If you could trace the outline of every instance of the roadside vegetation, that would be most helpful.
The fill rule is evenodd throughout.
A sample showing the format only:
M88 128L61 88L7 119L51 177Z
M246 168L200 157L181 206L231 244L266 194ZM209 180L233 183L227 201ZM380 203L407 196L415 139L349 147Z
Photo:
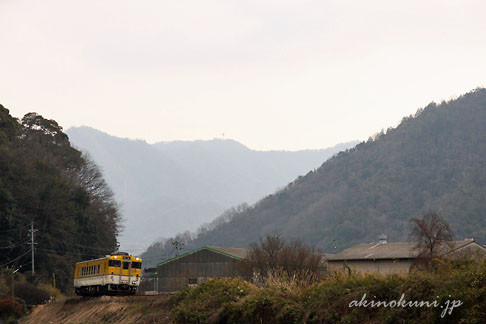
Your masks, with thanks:
M16 273L13 275L9 270L4 270L0 272L0 319L9 324L16 324L19 319L29 314L36 305L45 304L51 301L64 299L65 297L58 289L48 284L40 282L21 273Z
M388 275L348 273L334 273L315 283L305 284L300 280L284 276L278 277L270 277L266 284L260 286L238 279L216 279L210 280L196 287L183 289L172 297L174 319L176 323L361 323L483 323L486 316L486 262L478 263L472 260L462 260L458 261L434 259L432 270L425 272L413 272L407 275ZM366 293L365 300L379 302L399 301L403 293L405 301L432 302L436 301L438 306L406 307L398 306L362 307L356 306ZM450 311L453 301L461 304Z
M297 241L288 242L278 235L269 236L251 245L247 258L240 263L242 278L228 279L213 279L194 287L188 287L176 293L172 298L174 321L179 323L351 323L483 323L486 316L486 260L479 255L475 258L447 259L439 257L439 251L452 239L453 234L447 222L434 211L429 211L420 219L412 218L410 236L417 241L419 265L414 264L409 274L364 274L351 271L345 264L342 271L329 272L320 261L321 257L309 247Z

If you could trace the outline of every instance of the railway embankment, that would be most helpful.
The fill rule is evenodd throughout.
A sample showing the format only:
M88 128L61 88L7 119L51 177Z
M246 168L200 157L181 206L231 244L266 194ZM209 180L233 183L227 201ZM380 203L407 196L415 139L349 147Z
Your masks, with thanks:
M169 301L170 296L141 296L115 297L107 296L95 298L86 298L76 297L37 306L27 318L23 319L20 323L25 324L128 324L134 323L141 324L163 324L172 322L171 307Z

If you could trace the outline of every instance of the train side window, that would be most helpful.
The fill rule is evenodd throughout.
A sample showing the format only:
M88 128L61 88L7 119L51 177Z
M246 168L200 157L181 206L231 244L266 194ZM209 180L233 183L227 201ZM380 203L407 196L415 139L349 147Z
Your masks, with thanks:
M121 265L121 261L117 260L109 260L109 266L112 267L120 267Z
M97 274L101 273L100 272L100 264L98 264L97 267Z

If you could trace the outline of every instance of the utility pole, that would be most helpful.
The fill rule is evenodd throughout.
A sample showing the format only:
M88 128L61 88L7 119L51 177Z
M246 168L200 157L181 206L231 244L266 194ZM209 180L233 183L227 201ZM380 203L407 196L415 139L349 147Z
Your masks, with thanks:
M31 255L32 275L35 275L35 250L34 245L36 244L34 238L34 234L37 230L34 229L34 223L32 220L31 225L31 229L29 230L31 238L31 243L29 243L31 246Z
M176 257L179 256L179 252L183 249L184 243L181 239L181 241L176 240L172 240L171 244L173 245L176 251Z

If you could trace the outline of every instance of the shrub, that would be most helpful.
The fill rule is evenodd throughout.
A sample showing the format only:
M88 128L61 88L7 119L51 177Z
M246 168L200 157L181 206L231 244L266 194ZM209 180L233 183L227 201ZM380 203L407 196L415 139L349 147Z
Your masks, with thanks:
M38 285L39 288L45 291L49 294L49 296L55 300L57 300L64 299L65 297L61 292L59 289L55 288L48 284L42 283Z
M437 260L431 270L426 272L413 272L407 275L349 274L335 273L317 283L300 287L285 277L268 280L266 285L258 287L237 279L229 280L211 280L195 288L188 288L176 294L172 300L177 322L182 323L351 323L379 324L384 323L407 323L411 324L428 323L444 324L449 323L467 323L478 324L483 323L486 316L486 262L481 263L465 260L456 261ZM365 293L367 301L382 302L399 301L403 293L405 301L414 302L438 302L437 306L402 306L350 307L351 301L360 301ZM454 300L462 303L449 314L443 314L448 302Z
M24 315L23 307L18 301L9 299L10 298L2 298L4 299L0 299L0 318L5 319L9 318L13 315L15 318L19 318Z
M22 311L25 315L26 314L28 310L28 306L26 302L22 298L16 297L15 296L14 300L19 303L22 307Z
M300 322L305 312L300 296L293 295L292 292L282 287L268 287L265 289L260 289L254 294L245 298L241 306L242 323L274 323L291 324Z
M15 285L15 295L23 299L29 305L36 305L44 303L49 301L50 297L49 293L45 290L37 287L27 282L23 282Z
M178 292L171 298L171 302L175 305L173 309L176 322L183 323L204 323L217 321L220 312L225 312L233 308L230 304L235 303L255 289L254 286L245 281L237 279L211 279L203 283L196 287L190 288L186 288Z

